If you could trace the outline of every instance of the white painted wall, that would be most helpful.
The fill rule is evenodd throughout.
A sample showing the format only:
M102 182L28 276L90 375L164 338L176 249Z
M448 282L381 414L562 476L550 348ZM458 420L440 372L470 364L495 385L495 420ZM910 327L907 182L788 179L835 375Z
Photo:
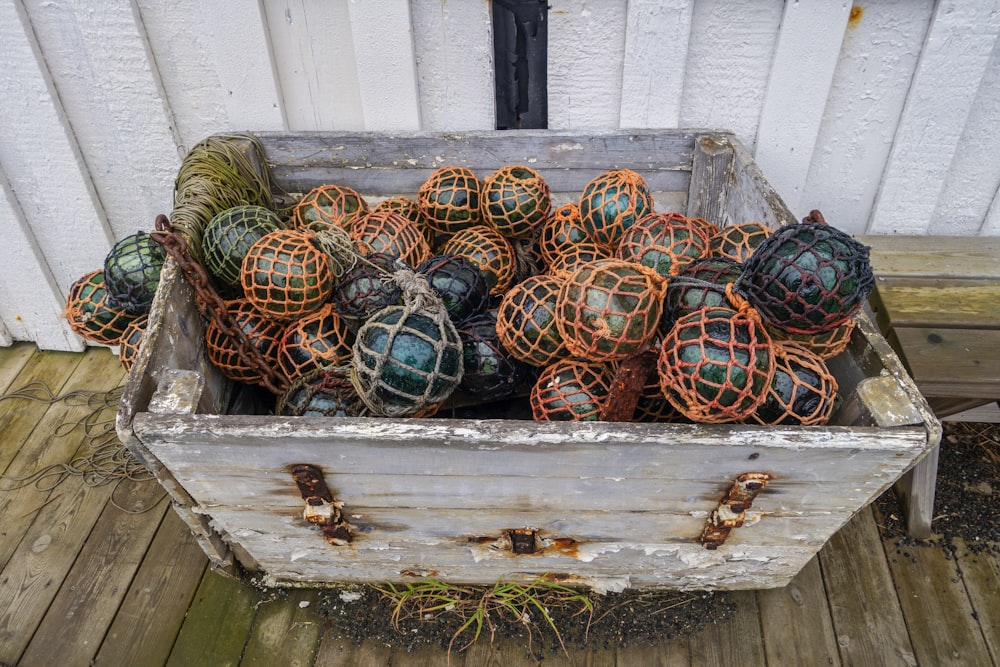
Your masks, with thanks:
M51 349L81 349L83 344L59 317L66 292L76 278L101 264L113 241L140 228L149 229L156 213L170 211L173 180L182 157L193 144L214 133L243 130L454 131L494 128L491 8L488 0L60 0L0 1L0 226L10 259L0 262L0 346L27 339ZM1000 235L1000 0L857 0L707 0L549 0L549 125L552 129L714 127L735 130L798 217L817 207L835 224L853 233Z

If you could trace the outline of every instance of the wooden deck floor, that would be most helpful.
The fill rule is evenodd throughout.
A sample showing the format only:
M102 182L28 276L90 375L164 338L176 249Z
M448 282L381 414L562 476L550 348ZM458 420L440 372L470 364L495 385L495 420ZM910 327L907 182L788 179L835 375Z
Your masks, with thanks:
M426 648L410 653L369 640L358 646L333 635L315 612L316 591L294 591L286 596L269 596L252 586L208 570L206 559L152 481L127 481L99 486L73 475L46 491L32 485L13 490L11 480L88 453L82 428L66 432L66 426L84 418L89 408L64 401L50 404L13 398L0 403L0 544L0 664L33 666L118 665L445 665L446 648ZM961 550L952 560L938 547L897 548L895 543L882 537L869 509L863 511L834 537L787 588L735 594L737 614L690 636L647 647L587 649L546 656L544 664L609 665L995 665L1000 664L1000 563L996 557ZM40 379L57 393L114 388L123 378L115 357L102 348L79 354L37 351L31 345L0 348L0 396ZM451 665L527 665L522 645L481 641L465 652L451 655Z

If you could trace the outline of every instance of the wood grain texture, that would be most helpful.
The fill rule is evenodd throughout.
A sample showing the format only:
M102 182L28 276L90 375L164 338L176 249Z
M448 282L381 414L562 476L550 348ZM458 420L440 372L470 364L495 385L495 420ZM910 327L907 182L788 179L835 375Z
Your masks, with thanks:
M956 540L956 551L957 563L962 575L962 581L968 594L973 610L974 618L978 623L991 657L994 663L1000 662L1000 561L995 554L985 551L974 552L968 549L969 545L962 540Z
M959 577L959 572L955 560L946 556L945 550L936 545L911 547L897 544L890 538L882 539L902 611L906 620L917 664L952 665L986 665L991 663L989 652L965 590L947 584L950 578Z
M319 591L315 589L296 589L287 591L278 591L258 605L249 640L244 650L240 665L267 667L278 664L290 667L311 667L323 630L323 619L314 608L319 600Z
M6 347L0 347L0 395L3 395L15 380L20 372L30 360L36 349L34 345L27 343L19 343Z
M322 637L320 645L315 657L314 667L380 667L391 664L392 648L377 640L371 639L366 639L358 643L351 639L345 639L335 636L335 631L327 630Z
M889 570L877 527L872 520L872 511L866 508L832 538L819 554L825 588L836 634L842 665L893 664L916 665L914 651Z
M207 561L205 555L188 528L173 511L168 510L105 636L96 657L96 664L120 665L135 664L165 664L194 595Z
M876 282L877 299L880 306L880 325L889 328L921 327L928 328L969 329L1000 329L1000 280L909 279L880 276ZM881 321L883 313L885 317L885 325Z
M899 278L933 278L971 280L980 279L1000 279L1000 238L984 238L949 236L891 235L860 235L857 240L870 247L870 260L875 275Z
M866 231L870 233L924 234L931 228L936 207L950 167L958 149L961 137L1000 30L1000 5L995 1L972 5L951 1L937 4L911 85ZM913 189L913 183L922 183L923 187Z
M757 599L761 617L767 664L786 665L840 665L840 658L832 620L826 599L818 558L813 558L786 587L757 592Z
M165 665L180 667L196 664L205 664L234 667L239 664L253 623L256 607L262 600L261 592L237 579L226 577L210 570L205 573L188 612L188 614Z
M741 591L732 594L731 600L736 606L735 614L727 619L708 624L699 632L689 638L692 665L731 665L744 664L761 665L766 664L766 656L760 629L760 612L755 593L751 591Z
M727 215L727 200L734 167L734 151L728 139L708 135L697 138L692 159L692 172L688 200L687 215L691 217L700 217L719 226L725 226L734 222Z
M831 86L851 8L848 2L835 3L813 0L785 4L760 117L754 154L756 161L772 185L800 219L814 206L802 200L809 169L826 106L817 102L829 99Z
M996 330L910 327L897 329L893 332L906 354L906 362L918 387L926 396L995 398L1000 396L1000 360L996 355L1000 339L1000 330Z
M21 657L24 664L53 664L59 661L67 647L72 647L76 655L94 657L101 645L94 638L102 635L113 619L167 507L161 489L151 483L126 481L119 486L115 498L119 506L109 503L95 525L81 551Z

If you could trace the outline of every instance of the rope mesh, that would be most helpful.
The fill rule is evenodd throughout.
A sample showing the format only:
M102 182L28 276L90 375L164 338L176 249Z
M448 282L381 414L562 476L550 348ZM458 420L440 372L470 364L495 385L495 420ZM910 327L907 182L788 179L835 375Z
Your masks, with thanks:
M539 275L529 278L516 285L504 295L498 308L496 329L501 343L508 352L521 361L534 366L546 366L568 354L556 322L556 303L565 280L554 276Z
M579 204L582 221L590 236L598 243L613 251L617 246L624 232L637 221L654 210L653 198L643 177L636 172L628 169L619 169L606 172L596 177L585 186Z
M130 314L110 301L108 292L104 285L104 271L99 269L90 272L77 279L70 288L64 309L63 314L73 331L87 340L98 344L115 345L137 316Z
M545 219L551 210L550 189L545 180L536 172L528 167L519 165L511 165L502 167L492 174L482 184L482 213L486 222L508 238L520 238L532 236L538 227Z
M323 231L333 228L346 230L356 221L368 213L370 209L365 199L355 190L347 186L332 184L325 184L313 188L295 204L292 215L292 222L295 228L316 232Z

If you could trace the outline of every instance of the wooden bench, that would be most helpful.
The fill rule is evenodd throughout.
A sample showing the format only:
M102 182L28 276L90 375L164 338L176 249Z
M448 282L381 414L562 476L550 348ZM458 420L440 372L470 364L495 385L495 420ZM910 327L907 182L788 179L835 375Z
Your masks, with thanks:
M1000 237L892 236L863 236L858 239L871 247L871 262L877 281L870 302L881 331L897 353L936 415L941 418L997 401L1000 397ZM908 529L916 537L929 537L933 509L938 450L934 449L899 481L896 487L906 508Z

